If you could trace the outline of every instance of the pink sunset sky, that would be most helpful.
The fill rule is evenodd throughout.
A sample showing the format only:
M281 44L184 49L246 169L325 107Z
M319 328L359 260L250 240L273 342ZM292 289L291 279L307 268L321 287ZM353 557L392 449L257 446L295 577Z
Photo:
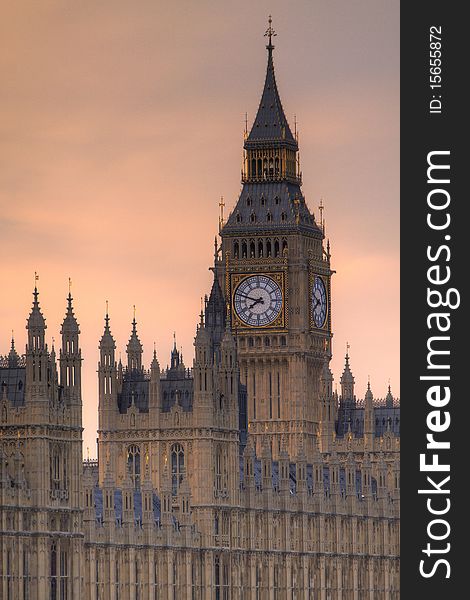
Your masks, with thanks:
M4 4L1 10L0 105L0 354L8 353L13 328L18 351L23 353L26 340L25 322L31 306L35 270L39 273L40 304L47 320L47 341L58 340L71 276L75 311L80 324L83 365L84 445L94 457L97 422L97 363L106 299L109 303L111 329L124 362L135 303L139 335L144 347L144 364L149 364L155 340L161 368L168 364L174 330L187 367L192 365L194 335L202 296L210 291L214 236L217 231L219 198L223 195L228 212L238 200L245 111L250 125L255 116L265 76L267 15L271 13L276 32L274 58L278 86L291 127L297 114L304 196L317 217L322 197L333 263L333 372L338 386L348 340L357 395L363 398L369 374L374 395L384 398L390 378L393 393L399 395L399 0L238 1L80 1L20 1Z

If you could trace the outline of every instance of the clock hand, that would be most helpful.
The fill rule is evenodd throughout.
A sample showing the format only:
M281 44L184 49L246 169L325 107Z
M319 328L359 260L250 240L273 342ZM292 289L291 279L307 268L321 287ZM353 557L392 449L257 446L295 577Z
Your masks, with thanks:
M262 298L258 299L254 298L250 296L243 294L242 294L239 292L237 292L236 295L240 297L241 297L258 302Z
M259 299L255 300L253 304L247 308L252 309L255 305L259 303L264 304L264 299L260 297Z

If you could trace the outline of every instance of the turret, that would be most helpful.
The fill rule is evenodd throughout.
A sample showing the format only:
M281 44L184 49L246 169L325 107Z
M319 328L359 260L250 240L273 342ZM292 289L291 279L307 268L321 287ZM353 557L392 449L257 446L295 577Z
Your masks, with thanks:
M108 313L106 311L104 331L99 344L100 358L98 365L99 393L99 430L110 429L112 422L112 415L118 410L117 401L117 371L115 357L115 342L110 330Z
M238 395L239 373L237 358L237 348L235 339L230 329L230 323L227 315L226 322L226 328L220 344L220 360L219 377L220 399L219 406L225 415L230 415L230 426L237 429L239 425L238 418Z
M47 327L39 305L38 297L39 295L36 285L33 294L34 299L31 312L27 320L28 342L26 349L26 388L25 392L27 401L33 398L44 401L48 399L47 381L48 377L48 363L49 359L45 339L45 331ZM43 415L43 409L39 410Z
M354 385L355 381L350 368L348 350L349 352L349 345L346 353L345 360L345 366L340 380L342 400L343 402L354 403Z
M149 411L156 411L155 418L158 412L161 407L160 396L160 366L157 357L155 344L154 346L153 357L150 366L150 374L149 397Z
M128 368L129 372L142 370L142 358L143 350L142 345L138 337L137 333L135 315L134 311L134 317L132 323L132 328L131 335L129 341L127 345L126 352L128 356Z
M205 299L205 307L204 311L205 315L205 323L206 327L210 333L213 343L216 348L218 347L225 331L226 319L226 305L220 285L217 276L216 269L214 266L214 279L211 291L209 297Z
M374 413L373 396L370 385L369 381L367 389L365 396L364 405L364 440L365 446L369 451L373 450L374 439L375 435L375 420Z
M319 420L321 425L321 447L323 452L328 452L332 443L337 413L336 399L333 393L333 376L329 366L329 357L327 357L324 362L320 380L320 406L319 408L321 412Z
M60 383L64 391L66 401L72 404L81 405L81 351L79 347L79 336L80 332L78 323L73 312L72 297L69 290L66 313L61 329L62 343L59 355L60 365ZM81 414L76 416L81 419Z
M208 419L212 418L213 414L213 374L213 358L210 335L205 326L203 314L201 310L200 318L200 322L197 328L194 345L195 347L195 354L193 370L194 380L194 409L198 414L199 419L203 419L205 425L209 424Z
M36 286L35 286L33 294L34 297L32 309L27 321L28 339L27 352L32 353L39 353L46 350L45 339L45 331L47 327L45 323L45 320L40 309L38 299L39 293Z

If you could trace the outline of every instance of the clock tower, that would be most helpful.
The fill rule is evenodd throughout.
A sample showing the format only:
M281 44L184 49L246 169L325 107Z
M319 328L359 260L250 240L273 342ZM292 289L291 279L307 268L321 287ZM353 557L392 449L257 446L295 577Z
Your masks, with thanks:
M259 450L268 443L275 458L285 449L291 456L313 452L321 427L321 376L331 357L331 276L329 248L325 249L323 225L316 222L303 197L297 137L291 131L282 106L275 78L272 40L275 35L270 19L267 32L267 71L259 108L250 132L245 131L242 188L237 204L226 222L221 223L221 245L215 271L229 308L230 325L237 341L241 383L247 387L247 408L249 429Z

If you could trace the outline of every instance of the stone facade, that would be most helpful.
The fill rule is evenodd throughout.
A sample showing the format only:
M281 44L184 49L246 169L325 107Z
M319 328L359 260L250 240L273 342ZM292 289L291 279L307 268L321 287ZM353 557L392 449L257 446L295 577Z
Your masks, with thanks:
M297 140L285 118L275 80L270 25L267 74L260 105L252 130L245 135L243 185L238 203L226 221L221 214L220 240L216 238L212 289L205 302L196 331L193 368L187 369L174 343L170 367L162 371L155 352L147 370L142 363L142 349L134 317L127 350L127 365L117 359L108 313L100 343L98 461L82 461L82 407L79 329L69 293L58 358L45 341L46 324L39 305L37 288L27 326L28 340L24 357L17 354L13 340L9 355L0 359L0 526L1 530L0 597L6 600L237 600L398 600L399 590L399 404L389 391L385 400L375 400L369 385L363 400L356 398L348 352L338 394L329 367L332 352L330 244L325 242L323 222L315 220L302 194Z

